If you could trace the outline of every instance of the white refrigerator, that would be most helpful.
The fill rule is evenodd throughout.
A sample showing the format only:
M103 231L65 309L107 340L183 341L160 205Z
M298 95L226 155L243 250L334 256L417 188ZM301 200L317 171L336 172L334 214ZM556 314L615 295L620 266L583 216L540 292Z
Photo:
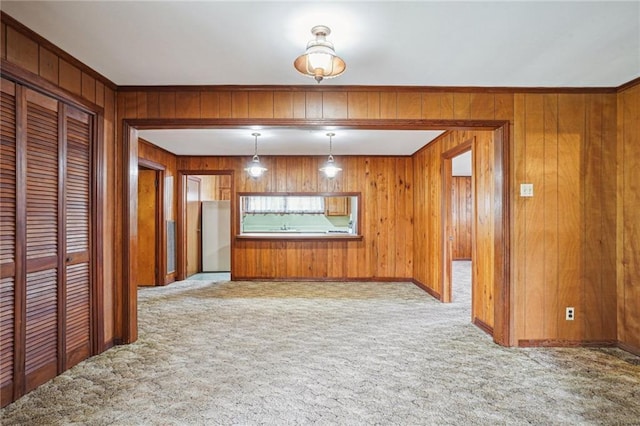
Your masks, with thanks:
M230 201L204 201L202 204L202 264L203 272L223 272L230 271L230 247L231 243L230 226Z

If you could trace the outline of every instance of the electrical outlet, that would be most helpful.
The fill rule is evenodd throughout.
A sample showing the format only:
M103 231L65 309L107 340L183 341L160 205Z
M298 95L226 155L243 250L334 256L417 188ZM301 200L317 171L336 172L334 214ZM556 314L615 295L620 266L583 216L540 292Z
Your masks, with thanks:
M574 307L567 307L566 310L566 314L565 319L569 321L573 321L575 318L575 312Z
M520 196L523 197L533 197L533 184L529 183L522 183L520 186Z

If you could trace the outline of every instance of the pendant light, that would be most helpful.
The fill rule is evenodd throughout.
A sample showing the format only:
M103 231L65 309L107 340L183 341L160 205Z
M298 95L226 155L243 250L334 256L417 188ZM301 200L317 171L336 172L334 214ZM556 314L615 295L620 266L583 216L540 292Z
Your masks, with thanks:
M319 169L319 171L324 173L327 178L331 179L335 177L342 169L336 165L332 153L332 137L336 135L333 133L328 133L325 135L329 137L329 155L327 161L324 166Z
M244 170L248 173L250 177L256 179L262 176L263 173L267 170L260 162L257 152L258 146L258 141L257 143L258 137L262 134L258 133L252 133L255 139L255 146L254 155L252 158L252 160Z
M332 78L341 74L345 71L346 67L344 60L337 56L332 43L325 39L331 32L329 27L322 25L312 27L311 32L316 38L309 41L305 52L294 61L294 67L303 75L314 78L319 83L325 78Z

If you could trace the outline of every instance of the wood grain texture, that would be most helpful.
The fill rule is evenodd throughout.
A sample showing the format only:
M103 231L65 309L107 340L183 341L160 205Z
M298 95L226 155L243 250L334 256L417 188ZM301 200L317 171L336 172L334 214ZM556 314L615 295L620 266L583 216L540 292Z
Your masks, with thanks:
M138 273L137 275L138 281L137 285L157 285L156 280L156 260L158 256L156 252L156 230L157 226L156 213L157 204L156 195L156 170L138 170L138 242L139 252L137 260Z
M393 118L420 115L420 119L497 119L510 121L511 155L508 159L511 167L512 212L511 265L513 286L515 329L512 341L542 338L557 339L571 338L571 332L559 329L563 303L575 303L561 299L568 294L578 294L581 304L586 290L582 278L586 242L581 235L588 221L605 219L584 219L585 205L583 164L593 139L611 154L610 142L615 138L610 125L605 125L601 136L589 131L586 122L588 96L578 93L557 94L552 91L513 93L496 91L478 92L424 90L413 92L386 88L379 91L350 88L310 91L281 88L273 89L273 105L269 106L264 94L254 97L251 93L265 90L246 90L247 110L254 116L276 117L280 119L300 119L302 124L328 119L324 115L346 116L346 120ZM239 174L235 177L237 186L253 191L285 191L291 188L335 185L349 187L360 179L345 166L344 180L329 183L286 172L296 170L285 158L266 158L267 167L280 171L261 182L251 181ZM439 172L437 154L425 153L424 168L416 166L419 155L415 156L411 165L413 180L410 190L405 190L404 196L413 197L414 215L421 214L431 220L438 220L438 214L417 211L440 197L437 181L426 177L421 181L415 174L434 176ZM232 87L222 90L200 88L201 98L213 99L211 110L218 108L218 118L242 119L249 115L243 108L232 107L232 99L244 99L245 95L234 95ZM358 263L355 268L332 267L335 272L345 270L354 277L364 272L363 265L372 265L374 257L388 258L392 255L376 244L362 250L366 242L349 242L346 251ZM439 231L429 232L413 222L412 263L421 253L435 253L438 249ZM322 250L313 245L302 249L289 243L273 243L269 248L290 248L296 260L308 262L299 250L318 250L320 258L335 256L335 245ZM589 93L601 97L593 110L610 118L615 115L614 93ZM441 289L436 285L428 265L413 264L413 277L439 294ZM516 196L519 183L533 180L538 198L525 201ZM205 158L197 160L205 168L229 167L229 160ZM610 318L599 317L600 326L591 324L595 339L599 333L608 338L606 326ZM588 186L611 185L611 180L594 173ZM366 184L359 189L366 197L379 196L379 188ZM609 237L599 253L610 259L615 245ZM567 259L568 269L560 268L559 253L576 253L576 259ZM171 91L148 90L148 99L170 96ZM366 160L357 172L377 176ZM381 198L372 207L374 212L379 211L388 200ZM603 294L612 294L611 282L603 282ZM578 145L568 140L572 131L580 141ZM598 307L599 313L612 304L610 300ZM147 108L147 116L138 118L155 118L152 108ZM579 335L587 333L587 328L574 326ZM364 227L373 232L373 226L365 217ZM378 239L385 245L390 236L384 235ZM386 274L386 263L375 268ZM383 189L389 182L383 179L378 183ZM275 269L286 274L286 268L277 265ZM437 263L439 259L426 256L427 261ZM527 310L526 296L534 302ZM567 237L575 231L579 241ZM346 100L333 92L346 93ZM570 208L564 211L565 197ZM609 231L614 222L606 221ZM242 169L241 165L233 165L234 170ZM569 168L559 169L567 161ZM392 257L401 257L396 250ZM596 195L587 199L595 202ZM396 163L393 174L399 171ZM609 211L612 202L606 201ZM603 177L597 182L596 175Z
M28 37L10 26L6 28L6 56L7 60L33 73L37 74L39 70L39 60L38 43Z
M640 224L638 220L638 213L640 206L640 83L620 93L617 100L619 129L618 140L618 161L623 166L618 169L618 217L621 221L618 226L618 238L619 248L617 257L618 273L618 340L626 347L634 349L635 353L640 352L640 287Z
M453 260L471 260L472 246L472 180L470 176L452 176L452 193L451 191L452 202L453 240L453 250L452 252Z

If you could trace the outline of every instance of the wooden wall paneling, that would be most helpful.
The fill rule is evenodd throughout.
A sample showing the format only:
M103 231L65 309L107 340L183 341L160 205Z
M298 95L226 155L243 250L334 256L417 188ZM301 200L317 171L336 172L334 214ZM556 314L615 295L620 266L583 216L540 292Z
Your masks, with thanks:
M368 92L350 92L347 94L348 98L348 119L364 119L368 118Z
M381 97L380 92L368 92L368 119L377 119L381 118L381 107L380 109L381 101Z
M294 118L293 109L293 94L290 92L273 92L273 118Z
M7 60L34 74L38 74L39 68L39 60L38 43L28 37L10 26L6 27L6 56Z
M471 117L471 109L470 111L471 103L471 93L457 93L457 92L453 94L453 110L455 119L467 119Z
M146 92L146 117L160 117L159 95L157 92Z
M176 118L176 96L175 92L157 92L158 100L158 117L163 118ZM125 111L123 117L132 118L136 118ZM118 97L122 96L119 93Z
M543 282L544 282L545 316L543 326L543 336L556 336L558 332L558 325L560 320L564 321L564 314L558 305L558 276L560 267L557 254L559 246L558 233L558 219L560 207L558 201L558 170L561 166L558 162L558 99L556 94L543 95L544 121L543 125L544 139L544 154L543 184L540 188L540 195L544 201L544 208L541 228L544 236ZM534 198L537 193L534 186Z
M514 118L514 94L508 93L494 93L494 119L499 120L504 120L509 121L513 124ZM513 137L509 139L513 141Z
M640 243L640 224L638 224L637 216L640 209L640 189L637 184L640 180L640 84L619 93L620 133L619 142L622 146L619 151L622 155L621 162L623 166L619 172L622 189L619 204L622 218L618 241L622 248L618 261L620 274L618 293L618 335L623 347L630 349L636 353L640 353L640 307L638 303L640 299Z
M59 59L59 85L63 88L73 93L78 95L82 95L81 70L63 59Z
M604 254L601 249L603 240L602 229L603 218L601 200L608 195L602 193L603 178L601 174L603 158L602 154L602 107L603 95L587 95L585 101L585 138L581 161L582 186L584 227L582 231L582 263L581 267L583 276L582 283L584 287L583 316L584 334L583 339L589 340L594 336L603 336L603 320L606 314L603 310L602 300L604 282L602 258Z
M397 118L402 119L419 119L422 115L422 97L421 93L407 92L399 92L397 95Z
M305 92L305 115L301 118L312 119L318 119L322 118L323 112L323 92Z
M3 60L7 58L6 45L6 41L7 27L3 21L1 24L0 22L0 56Z
M86 73L82 72L81 75L81 95L86 99L95 104L96 79Z
M440 118L445 119L451 119L455 118L460 115L465 115L463 114L454 114L454 93L445 92L440 94ZM461 108L458 105L458 111L460 112Z
M603 266L603 285L601 297L602 301L603 323L603 339L608 340L617 340L616 295L616 250L617 242L616 229L617 217L616 210L617 200L609 194L616 194L617 172L617 163L616 153L617 145L616 134L617 130L616 115L616 95L606 95L603 102L602 121L602 154L603 160L601 174L603 181L601 190L603 195L601 200L602 216L602 255L601 262Z
M105 85L101 82L97 80L96 79L96 83L95 90L96 90L95 97L95 102L96 104L104 109L105 105Z
M558 131L558 164L563 164L558 170L558 180L563 183L558 189L558 202L562 207L563 214L558 218L559 237L558 260L561 267L559 271L559 287L558 302L562 312L567 307L576 307L576 320L572 321L562 320L558 332L558 338L568 340L580 340L582 336L582 325L585 313L582 301L583 291L581 272L582 262L581 243L584 224L581 209L581 153L584 148L584 118L585 112L584 95L560 94L558 98L558 112L559 116Z
M125 116L134 118L138 117L137 112L138 114L138 107L137 92L126 92L118 96L118 98L123 100L122 110Z
M41 46L39 48L39 75L57 85L59 81L59 57L49 50Z
M478 119L484 119L493 120L495 117L495 95L492 93L471 93L469 101L469 116Z
M102 188L105 207L103 217L103 230L111 230L116 229L116 186L117 176L116 157L117 153L115 137L115 92L105 84L104 88L103 147L103 162L102 167L98 173L102 174L103 188ZM102 249L103 253L103 311L104 321L102 325L104 336L104 341L100 342L103 350L112 345L115 338L115 309L116 303L115 298L117 277L116 268L117 263L116 256L116 241L115 232L104 232Z
M267 91L248 92L248 118L274 118L274 92Z
M248 118L249 109L248 94L246 91L234 91L231 95L232 110L231 115L232 118Z
M398 109L397 92L380 92L379 97L380 101L379 105L380 109L379 108L380 113L379 118L386 119L397 119Z
M338 119L346 119L348 116L348 93L340 91L342 92L322 92L322 108L323 118Z
M293 106L293 119L302 119L306 118L306 92L301 92L295 91L297 92L293 92L293 100L292 98L293 103L292 108Z
M515 340L523 339L526 335L527 312L525 292L526 290L524 260L526 256L526 227L524 226L526 214L526 203L519 195L520 184L527 182L525 162L526 154L526 136L525 119L526 115L525 94L514 94L514 137L512 141L512 147L510 160L513 180L511 217L514 229L512 233L511 245L513 266L511 270L511 279L514 305L514 336Z
M200 117L201 113L201 107L200 92L194 91L180 91L175 93L176 114L176 118L185 118Z
M201 104L200 109L201 113L200 118L218 118L220 105L219 100L219 94L216 92L206 92L202 91L204 92L200 92L200 100ZM150 114L151 118L152 117L158 116Z
M536 94L526 94L525 99L526 117L525 115L526 145L525 183L533 184L534 190L534 197L528 198L519 198L525 209L526 245L526 255L524 262L526 286L525 293L527 314L526 333L529 338L539 339L544 336L545 309L544 244L544 234L539 225L544 219L544 183L543 179L544 169L544 108L542 95Z
M231 92L220 92L218 96L219 104L219 118L232 118L232 96Z
M139 118L144 118L148 117L148 110L147 112L148 105L147 92L136 92L136 116Z
M471 260L472 244L472 186L472 178L469 176L452 176L452 210L453 232L453 260Z

